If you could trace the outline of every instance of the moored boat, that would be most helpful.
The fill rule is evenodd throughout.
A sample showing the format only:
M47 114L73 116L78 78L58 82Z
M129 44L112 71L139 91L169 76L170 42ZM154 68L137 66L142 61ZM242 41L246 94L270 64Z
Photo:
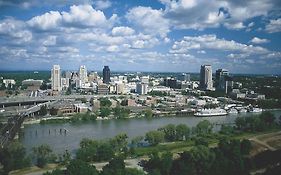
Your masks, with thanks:
M227 114L226 110L222 109L217 109L217 108L215 109L202 109L198 111L194 114L194 116L201 117L216 116L223 116L227 115Z

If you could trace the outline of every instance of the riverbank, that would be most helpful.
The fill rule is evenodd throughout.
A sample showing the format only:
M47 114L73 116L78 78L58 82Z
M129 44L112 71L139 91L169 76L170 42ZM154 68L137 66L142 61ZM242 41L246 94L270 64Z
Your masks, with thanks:
M148 147L136 148L135 153L136 158L130 158L125 160L125 164L127 168L132 168L143 169L139 165L140 160L147 160L147 155L151 154L156 151L161 155L167 151L173 153L173 158L177 158L179 153L191 150L195 145L194 141L190 140L188 141L172 142L162 143L158 145ZM265 140L273 135L276 136L272 139L271 137L270 141L275 143L276 149L280 149L281 142L280 138L281 128L277 129L275 128L264 132L248 133L243 132L241 135L230 136L230 138L242 140L245 139L249 139L254 145L251 151L251 156L256 155L257 153L257 149L259 149L259 153L261 153L260 149L256 147L256 143L264 142ZM41 175L47 171L51 171L58 168L61 169L65 169L65 167L59 164L48 164L45 168L41 169L36 166L19 170L16 170L10 173L10 175ZM209 147L216 147L220 140L212 138L208 140ZM96 162L90 164L94 165L97 169L97 170L101 170L103 166L109 163L107 162ZM265 151L268 149L264 149L261 151Z

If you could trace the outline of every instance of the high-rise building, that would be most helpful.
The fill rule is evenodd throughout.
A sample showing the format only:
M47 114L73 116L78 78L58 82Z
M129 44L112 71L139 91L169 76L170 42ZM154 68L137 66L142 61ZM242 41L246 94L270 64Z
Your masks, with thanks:
M109 84L110 80L110 71L109 66L104 66L103 71L103 83Z
M217 71L216 69L216 73L215 86L217 91L224 91L226 94L230 88L231 90L233 86L233 82L232 79L229 75L229 74L228 70L222 69L218 69Z
M200 88L206 90L212 90L213 88L212 73L212 69L211 65L201 65L200 74Z
M64 88L64 90L68 88L69 86L69 79L67 78L61 78L61 86L63 90Z
M136 88L136 90L137 94L142 95L144 95L148 93L148 84L142 83L137 83Z
M72 75L72 72L68 71L66 72L65 73L65 78L71 79Z
M171 88L175 89L178 88L177 80L174 78L168 77L164 79L164 85Z
M190 81L190 74L183 73L181 76L181 80L184 81Z
M140 79L142 84L143 83L149 84L149 76L142 76Z
M98 73L96 72L91 72L88 79L90 83L91 82L97 82L99 78Z
M60 66L58 65L53 65L53 69L51 71L52 88L53 91L60 91L62 90L61 83L61 77Z
M85 84L88 80L87 74L87 70L85 65L81 65L83 66L80 66L79 73L79 79L81 80L82 84Z

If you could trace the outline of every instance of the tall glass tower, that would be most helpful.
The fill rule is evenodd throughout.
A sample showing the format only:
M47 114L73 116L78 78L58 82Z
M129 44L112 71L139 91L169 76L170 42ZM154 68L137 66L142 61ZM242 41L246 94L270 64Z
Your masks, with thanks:
M109 66L104 66L103 71L103 83L109 84L110 80L110 71Z

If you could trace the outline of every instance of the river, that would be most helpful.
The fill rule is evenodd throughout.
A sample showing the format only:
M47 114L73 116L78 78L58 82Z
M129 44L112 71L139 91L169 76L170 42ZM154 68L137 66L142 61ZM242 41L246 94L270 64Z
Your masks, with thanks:
M205 117L203 118L191 116L171 117L163 117L147 119L147 118L116 119L108 120L99 120L91 122L82 123L46 124L31 124L25 125L21 132L19 139L27 149L28 152L30 152L31 148L42 144L49 144L55 153L61 153L67 149L73 153L79 148L79 144L82 138L101 139L111 138L120 133L126 133L130 139L137 136L144 136L146 132L153 130L168 124L187 124L190 128L195 126L199 122L206 119L213 123L218 124L229 123L233 123L238 116L251 116L257 114L248 113L243 114L236 114L224 116L210 117ZM277 118L281 115L281 110L272 111ZM220 126L216 124L214 130L218 130ZM68 131L65 133L64 128ZM60 133L60 128L62 130Z

